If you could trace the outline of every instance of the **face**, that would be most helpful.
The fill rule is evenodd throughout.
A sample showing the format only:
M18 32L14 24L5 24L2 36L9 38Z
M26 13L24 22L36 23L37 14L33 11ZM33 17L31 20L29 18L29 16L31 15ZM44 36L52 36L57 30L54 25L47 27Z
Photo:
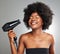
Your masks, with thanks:
M33 29L42 28L43 22L41 17L39 16L37 12L33 12L35 13L32 13L30 17L28 22L30 27Z

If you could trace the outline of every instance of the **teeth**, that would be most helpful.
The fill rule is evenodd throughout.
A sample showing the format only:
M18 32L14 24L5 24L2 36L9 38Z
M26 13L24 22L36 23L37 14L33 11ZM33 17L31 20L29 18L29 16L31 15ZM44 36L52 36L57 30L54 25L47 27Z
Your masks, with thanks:
M33 21L32 24L37 24L37 22L35 21Z

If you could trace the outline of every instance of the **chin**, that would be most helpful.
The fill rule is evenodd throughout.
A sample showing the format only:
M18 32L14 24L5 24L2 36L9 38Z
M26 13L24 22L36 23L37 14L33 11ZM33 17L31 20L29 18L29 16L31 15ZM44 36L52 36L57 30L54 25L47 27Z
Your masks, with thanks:
M39 27L30 27L33 29L37 29Z
M41 25L30 25L31 29L37 29L41 27Z

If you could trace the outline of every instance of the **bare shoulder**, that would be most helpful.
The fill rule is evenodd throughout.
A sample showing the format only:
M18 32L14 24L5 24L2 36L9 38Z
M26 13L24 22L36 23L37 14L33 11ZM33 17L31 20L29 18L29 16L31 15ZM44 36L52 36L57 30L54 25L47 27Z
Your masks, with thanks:
M52 41L54 39L53 35L48 33L46 33L49 39L50 38Z
M54 43L54 36L52 34L46 33L48 39L53 43Z
M29 36L30 32L26 33L21 35L20 36L19 40L23 41L27 40L28 36Z

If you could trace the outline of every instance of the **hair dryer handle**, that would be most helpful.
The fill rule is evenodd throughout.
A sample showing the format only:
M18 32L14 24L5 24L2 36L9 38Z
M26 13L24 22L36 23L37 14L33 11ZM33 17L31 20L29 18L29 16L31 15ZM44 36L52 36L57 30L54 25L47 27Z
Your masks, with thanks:
M16 48L17 46L17 37L14 37L14 41L16 44Z

